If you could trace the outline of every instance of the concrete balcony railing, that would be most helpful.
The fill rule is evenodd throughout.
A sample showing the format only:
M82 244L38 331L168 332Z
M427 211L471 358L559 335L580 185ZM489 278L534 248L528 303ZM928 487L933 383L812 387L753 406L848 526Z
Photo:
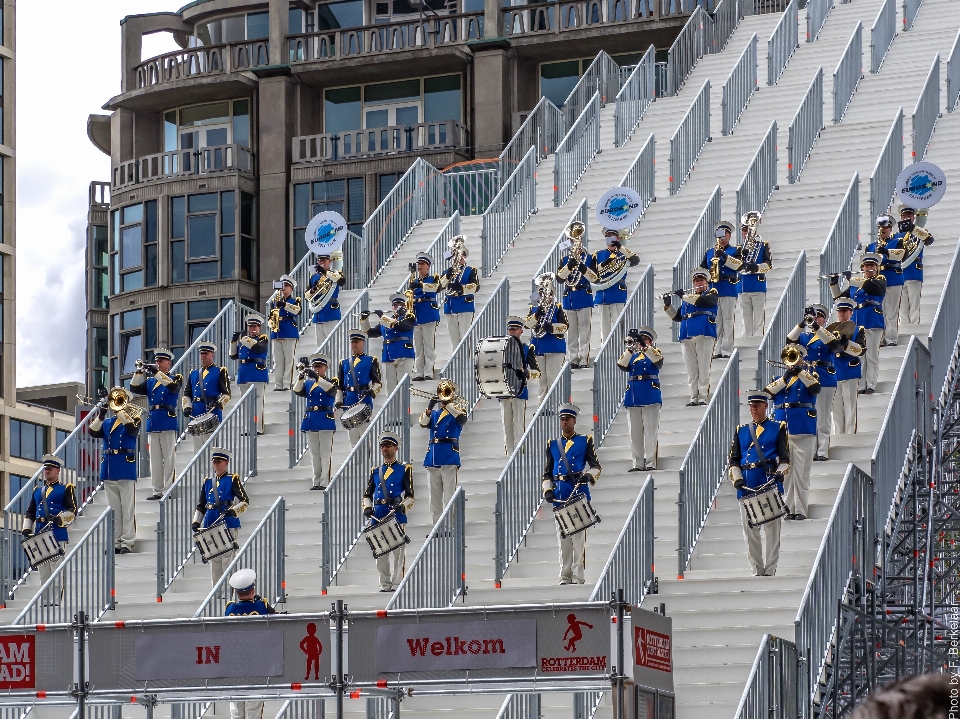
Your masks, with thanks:
M254 171L254 155L249 148L242 145L232 144L228 145L206 147L198 150L182 150L152 154L113 166L112 185L114 190L132 185L171 178L230 171L241 171L252 175Z
M513 37L559 33L640 22L646 22L689 15L697 4L696 0L573 0L575 1L538 3L504 8L504 34Z
M269 49L267 40L259 40L240 43L191 48L168 53L154 57L135 67L136 88L140 89L191 78L231 73L269 64Z
M424 151L467 148L468 144L468 130L463 124L452 120L423 123L412 126L396 126L338 133L320 134L294 137L292 144L292 162L299 163L341 160L409 153L420 153Z

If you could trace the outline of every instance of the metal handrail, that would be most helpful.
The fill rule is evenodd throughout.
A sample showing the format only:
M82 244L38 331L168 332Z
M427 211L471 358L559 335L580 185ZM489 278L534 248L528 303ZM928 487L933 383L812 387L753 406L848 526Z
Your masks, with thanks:
M678 578L682 578L693 554L701 532L705 525L714 500L726 473L729 444L739 420L739 350L735 349L724 371L680 467L679 476L678 513Z
M912 157L915 162L922 161L924 157L940 114L940 83L939 79L940 57L939 52L935 57L911 117Z
M70 551L35 595L11 623L15 625L33 625L71 623L77 611L84 610L93 621L98 621L105 612L114 608L116 596L114 537L114 520L112 508L107 507L79 541Z
M558 142L566 133L566 125L563 112L544 95L526 118L498 158L499 172L501 184L509 177L524 158L530 147L535 147L535 163L538 164L549 155L554 153Z
M448 241L457 235L461 234L461 217L459 212L456 210L431 243L424 253L431 257L432 262L431 267L438 268L444 264ZM405 276L403 282L397 287L397 294L406 291L409 277Z
M274 719L324 719L324 701L321 697L314 699L289 699L284 702Z
M875 74L879 72L885 57L897 33L897 10L895 0L884 0L871 28L870 52L871 56L871 73Z
M888 210L896 192L896 181L903 168L903 110L900 106L886 138L870 177L870 218L876 218L880 213Z
M536 183L536 148L531 145L524 157L504 183L482 216L481 243L481 266L483 278L491 276L502 258L531 215L537 212Z
M721 190L718 184L714 189L673 266L673 288L678 289L689 286L691 275L694 269L699 267L707 250L714 244L716 223L721 220ZM671 322L673 341L679 342L679 323Z
M958 243L940 295L940 299L929 331L927 344L931 357L931 391L940 394L935 395L939 407L946 407L954 383L954 377L959 365L955 358L960 349L958 338L960 334L960 243Z
M469 169L469 165L446 170L443 174L444 213L461 212L467 216L482 215L500 187L501 177L497 167L481 167L481 169Z
M903 0L902 9L903 7L903 30L908 31L912 29L923 0Z
M735 719L795 719L800 716L797 692L797 669L798 663L797 648L794 642L765 633L761 641L760 646L737 709Z
M650 204L656 200L655 165L655 150L656 140L654 134L651 134L646 141L634 159L627 171L621 179L619 186L631 188L640 195L642 203L642 212L630 230L635 231Z
M541 719L541 695L538 693L512 693L506 697L497 715L496 719Z
M806 301L806 253L802 250L798 256L769 323L767 330L761 340L757 353L757 365L756 386L761 389L771 382L776 370L768 361L779 361L781 351L785 344L787 335L795 326L798 318L802 317Z
M595 92L576 119L570 123L568 132L557 146L555 154L553 175L554 185L553 206L560 207L568 199L597 154L601 153L600 140L600 112L601 104L599 92Z
M566 253L566 244L569 240L566 234L566 229L571 223L578 221L584 223L584 232L581 238L585 251L589 249L589 208L585 197L580 203L560 232L556 240L535 272L531 274L531 296L538 291L534 280L546 271L556 273L561 259Z
M710 80L707 79L681 121L670 141L669 172L669 188L671 196L677 194L690 174L706 143L710 141Z
M768 41L767 48L767 85L775 85L779 80L785 68L799 44L798 17L798 7L797 0L791 0Z
M669 96L676 95L686 80L696 63L704 54L705 36L704 29L705 21L710 20L699 4L689 17L669 49L666 70L667 84L663 96Z
M777 176L777 123L774 119L760 144L736 191L736 212L738 217L749 211L763 212L773 192L779 188Z
M410 460L410 375L405 375L373 418L323 493L321 586L324 594L334 580L362 533L365 521L359 509L358 500L365 490L370 477L370 468L380 464L378 439L381 431L394 431L401 439L398 461L405 463Z
M806 42L812 42L816 41L828 15L834 6L833 0L809 0L806 4Z
M721 131L725 137L732 133L757 87L757 32L753 34L727 78L723 84L723 94L720 103L720 109L723 119L723 127Z
M788 145L788 181L792 184L798 181L801 173L824 126L823 119L823 68L819 67L798 108L789 126Z
M543 450L549 440L555 437L558 431L555 418L557 405L569 400L571 393L571 374L570 363L565 361L561 370L539 406L497 480L495 543L496 548L495 565L495 583L499 587L535 519L543 500L541 485L538 480L543 470Z
M955 111L960 101L960 30L957 35L947 60L946 81L946 107L949 112Z
M465 522L466 499L463 487L459 486L449 501L440 517L428 535L414 561L407 570L403 579L387 605L386 610L397 609L439 608L451 606L460 597L464 597L466 593Z
M717 54L723 51L727 43L744 15L744 3L739 0L720 0L713 11L710 26L709 38L705 52L712 54Z
M250 535L193 616L198 617L209 617L222 616L234 593L228 581L233 573L242 568L252 568L256 572L257 588L264 597L275 604L285 602L285 500L281 495L275 501Z
M567 127L572 128L575 121L592 101L593 94L598 94L600 107L604 107L608 99L613 97L620 88L619 83L619 65L602 49L584 72L561 106Z
M819 266L821 276L842 272L851 268L855 253L860 243L859 220L859 173L855 172L839 208L827 239L820 253ZM820 280L820 303L827 307L831 307L833 303L832 293L826 280Z
M622 147L630 138L642 119L646 111L655 99L655 47L651 44L639 62L633 69L616 96L614 117L615 125L615 133L614 147Z
M848 106L854 95L863 76L862 57L862 37L863 25L859 20L833 73L833 124L839 124L842 120Z
M225 414L222 421L210 435L200 450L183 469L159 501L159 519L157 525L157 597L161 598L197 550L191 530L192 519L204 481L211 473L211 456L214 447L224 447L234 452L234 459L229 471L239 475L243 483L257 473L256 428L256 386L250 385L235 406Z

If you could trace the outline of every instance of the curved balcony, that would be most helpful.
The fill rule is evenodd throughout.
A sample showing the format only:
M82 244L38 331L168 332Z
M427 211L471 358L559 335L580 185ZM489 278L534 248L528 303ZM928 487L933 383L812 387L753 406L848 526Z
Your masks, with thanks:
M292 163L345 160L441 150L462 149L468 147L468 130L463 124L452 120L422 123L412 126L396 126L339 133L320 134L294 137L292 144Z
M239 171L253 176L255 156L247 146L235 144L206 147L197 150L183 150L153 154L113 166L112 183L113 190L119 189L142 183L232 171Z
M601 29L605 27L689 16L698 3L694 0L575 0L563 2L549 2L516 6L504 8L504 34L514 38L535 35L556 34L580 30Z
M240 43L191 48L163 54L143 62L135 68L136 89L142 89L190 78L226 74L268 65L269 61L269 47L266 39Z

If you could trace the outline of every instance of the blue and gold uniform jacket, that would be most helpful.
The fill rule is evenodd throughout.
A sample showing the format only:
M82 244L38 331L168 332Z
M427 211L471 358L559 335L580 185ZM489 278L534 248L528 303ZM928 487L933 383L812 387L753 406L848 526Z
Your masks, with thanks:
M232 602L227 605L224 616L238 616L261 615L276 614L276 610L264 599L258 595L254 595L253 600L237 600Z
M627 276L626 273L619 282L605 289L596 292L594 302L595 306L625 303L627 299ZM598 278L598 283L604 280L614 270L606 268L613 266L611 260L615 251L605 247L593 255L591 268ZM616 249L617 254L627 254L628 264L632 267L638 265L640 260L635 254L621 247Z
M833 361L834 353L840 344L824 327L812 332L795 327L787 336L787 342L805 346L807 351L806 360L816 373L821 387L836 387L838 381L836 368Z
M583 435L575 432L571 437L561 436L550 440L545 449L545 465L542 477L542 486L544 490L552 488L554 495L553 504L557 506L568 500L579 482L583 483L578 489L590 499L589 485L594 484L600 475L601 467L596 456L592 435ZM563 453L561 447L560 442L563 442Z
M384 463L379 466L372 467L363 497L363 507L373 507L373 518L381 520L389 514L392 508L395 512L398 524L407 524L406 512L413 506L414 492L412 473L412 465L395 461L389 464ZM385 497L380 481L381 477L388 493Z
M374 313L361 320L361 328L365 329L368 337L383 337L382 353L381 357L383 362L392 362L398 360L415 358L415 351L413 341L414 328L416 323L415 315L402 308L399 316L393 313L384 313L377 323L371 324L371 318L377 317Z
M427 324L433 322L439 322L440 313L437 295L440 288L440 277L435 274L428 274L423 277L418 276L412 281L408 280L406 290L413 290L413 307L415 319L417 325Z
M74 520L77 512L77 506L74 485L58 482L52 485L44 483L34 489L31 500L24 518L24 529L29 529L34 533L39 533L52 527L53 536L59 543L65 543L69 541L67 526Z
M297 380L294 384L293 389L294 393L306 399L305 414L300 427L301 432L336 431L336 423L334 413L336 395L339 389L339 384L337 378L331 379L306 377L302 380Z
M902 265L904 282L909 281L923 281L923 246L932 244L936 239L924 229L915 227L910 233L899 233L894 236L899 239L901 248L911 244L911 235L919 237L922 241L919 253L912 261L909 257L905 257Z
M523 372L527 378L527 383L532 379L539 375L539 369L536 358L536 350L533 344L528 344L523 346ZM523 389L514 399L525 400L529 399L528 383ZM507 398L497 398L500 402ZM519 373L522 370L514 370Z
M738 271L740 264L738 248L732 245L728 245L722 249L719 265L719 281L711 284L711 288L717 290L718 296L723 297L737 297L739 293L740 275ZM717 255L715 246L707 250L701 263L700 268L710 270L713 259Z
M820 383L805 370L802 370L803 379L797 375L786 380L781 376L775 378L764 390L773 397L774 419L785 422L790 435L805 435L816 434L817 428L816 396L820 390Z
M96 418L90 425L90 436L103 439L100 475L100 480L137 480L137 439L140 428L140 420L133 420L127 423L120 422L115 415L104 419L101 426Z
M365 392L371 391L375 394L379 392L382 380L380 366L378 360L366 354L352 356L341 361L338 367L338 383L342 396L342 404L346 407L351 406L362 400L371 407L373 406L373 397L363 396Z
M255 337L244 335L236 342L231 342L229 354L230 358L238 362L237 379L237 384L242 385L250 383L267 383L269 372L267 365L267 359L269 347L269 341L266 334L261 333Z
M853 300L856 304L853 321L867 329L881 329L885 327L882 307L887 285L885 278L881 275L870 279L862 279L861 286L851 285L841 292L838 282L831 280L830 289L834 298L847 297ZM856 277L853 281L859 281Z
M438 405L432 409L425 409L419 420L421 426L430 430L430 437L424 461L424 467L437 467L451 465L460 466L459 438L467 419L466 414L459 414L451 403L449 406Z
M341 287L345 286L347 280L340 273L336 273L339 277L336 282L336 286L330 299L327 304L318 311L313 314L312 321L315 325L333 321L339 321L341 318L341 311L339 299L339 294ZM325 275L327 271L322 269L312 275L310 281L310 286L313 287Z
M904 270L901 261L893 258L888 254L890 250L904 250L903 239L905 233L898 233L891 236L886 242L884 252L879 252L883 257L882 265L880 269L880 273L886 280L886 287L902 286L904 282ZM865 252L870 253L878 253L878 244L875 240L867 246Z
M156 376L147 376L146 372L135 372L131 382L130 389L132 393L146 396L149 408L146 426L147 433L157 433L165 431L178 431L178 423L176 410L178 398L183 384L183 377L179 373L168 377L171 381L167 384L163 384Z
M302 309L302 299L291 294L289 298L273 300L269 303L269 310L279 309L279 326L276 332L270 331L270 339L298 339L300 335L298 317Z
M717 290L711 288L700 294L692 293L683 295L679 309L670 304L665 306L664 310L673 321L680 323L679 340L691 339L698 336L717 337L716 316L719 302Z
M241 524L238 517L248 508L249 500L238 474L226 473L218 477L209 477L205 479L201 488L199 498L194 517L194 522L200 522L202 527L208 527L224 516L226 526L235 529L240 528Z
M229 375L225 367L212 365L207 368L199 368L191 371L189 379L191 391L189 396L190 406L184 409L184 414L189 416L198 417L211 410L222 422L222 407L230 400L230 382Z
M656 347L648 347L645 352L633 352L625 351L616 364L620 370L629 373L629 378L624 401L624 407L638 407L656 404L662 404L662 399L659 378L659 372L663 362L663 355Z
M851 379L860 379L862 375L862 364L861 357L865 350L865 332L863 326L857 326L852 338L834 354L834 365L837 371L836 377L838 382Z
M471 313L475 312L475 292L480 288L479 273L477 269L466 264L460 276L460 283L463 288L461 294L450 294L449 287L452 276L452 269L448 269L440 278L441 287L447 290L443 308L444 314L452 314Z
M553 353L566 354L565 334L569 326L566 314L560 306L554 303L548 306L545 311L548 325L547 333L542 337L533 337L531 341L537 356ZM538 309L537 304L532 304L525 319L525 326L532 329L537 326L538 320L536 313Z
M741 478L745 481L745 488L737 490L738 499L752 494L745 489L755 489L766 484L774 472L785 473L789 468L789 448L786 422L767 419L761 422L739 425L736 430L730 449L728 461L730 479L734 482ZM752 424L757 437L757 442L753 443L751 431ZM758 443L766 466L761 463L761 457L757 450ZM778 480L777 485L781 493L783 492L782 482Z
M567 265L570 259L568 254L561 258L556 275L558 279L563 281L561 306L565 310L576 311L592 307L595 300L591 282L599 279L588 263L592 264L592 257L584 252L584 260L577 263L576 270L581 273L580 278L575 287L571 287L567 284L566 280L574 270Z
M766 273L772 269L773 261L769 243L758 240L762 243L762 248L757 256L756 261L759 271L755 273L747 273L741 266L740 273L739 293L763 292L767 292L767 286ZM744 261L743 246L739 250L739 258Z

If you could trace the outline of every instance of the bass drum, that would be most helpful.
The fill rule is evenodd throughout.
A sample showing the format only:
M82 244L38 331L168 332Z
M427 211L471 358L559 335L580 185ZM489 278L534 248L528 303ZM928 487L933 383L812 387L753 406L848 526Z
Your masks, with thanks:
M475 375L481 393L488 398L515 398L526 388L526 375L523 358L524 346L518 338L509 335L484 338L477 345L475 364Z

